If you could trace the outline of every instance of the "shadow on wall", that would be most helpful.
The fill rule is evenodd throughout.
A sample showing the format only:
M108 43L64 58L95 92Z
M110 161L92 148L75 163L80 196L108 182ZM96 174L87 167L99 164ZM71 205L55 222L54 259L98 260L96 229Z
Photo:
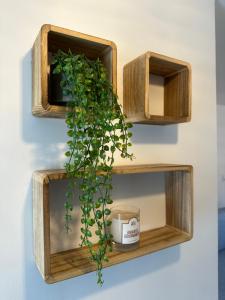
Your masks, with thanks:
M22 123L21 133L23 141L31 145L32 152L31 156L34 161L31 162L32 168L36 169L59 168L60 160L62 161L64 150L64 146L66 139L66 132L65 127L64 120L60 119L55 119L34 117L32 114L32 54L31 49L23 59L22 64L22 103L21 107Z
M179 246L164 250L154 254L125 263L120 266L114 266L104 271L105 281L104 287L100 290L96 285L96 279L93 273L52 285L47 285L42 279L35 265L32 247L32 181L30 181L26 197L23 214L24 226L24 299L28 300L51 299L57 300L58 299L81 299L87 296L99 293L109 288L154 272L177 262L180 256L180 250ZM64 142L66 141L64 121L59 119L36 118L31 114L32 96L32 84L31 51L29 51L24 58L21 65L22 79L22 106L21 104L22 124L21 133L23 141L31 145L31 167L33 170L37 169L58 168L62 167ZM152 129L151 126L135 126L133 143L177 143L177 126L173 125L165 127L157 126Z
M178 131L178 125L165 125L167 126L159 125L141 125L137 124L139 125L134 125L132 132L133 132L132 141L132 143L141 144L175 144L177 143Z

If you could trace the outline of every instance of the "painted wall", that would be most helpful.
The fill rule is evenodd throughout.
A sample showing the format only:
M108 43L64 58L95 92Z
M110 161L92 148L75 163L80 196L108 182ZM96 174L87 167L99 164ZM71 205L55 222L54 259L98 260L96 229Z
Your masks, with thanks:
M94 1L22 0L18 2L10 0L0 2L0 35L1 39L0 56L0 134L1 138L0 209L1 228L0 283L1 299L6 300L71 300L119 299L164 300L217 300L217 209L216 112L214 6L214 0L175 0L171 2L161 0L121 1ZM37 169L58 168L63 166L63 151L66 138L64 120L35 118L31 114L31 47L42 23L50 23L116 41L118 49L118 93L122 101L122 69L123 65L144 52L150 50L188 61L192 64L193 74L193 117L191 123L163 127L157 126L135 126L133 140L136 159L135 163L153 163L162 162L190 164L194 165L194 238L190 242L107 269L104 273L106 283L102 289L96 287L94 273L53 285L45 285L35 266L32 254L32 191L31 180L32 172ZM121 164L119 157L116 164Z
M225 44L224 30L225 26L225 0L217 0L215 1L216 39L216 82L217 104L217 126L218 130L217 135L218 159L218 199L220 208L225 207L225 62L224 58Z

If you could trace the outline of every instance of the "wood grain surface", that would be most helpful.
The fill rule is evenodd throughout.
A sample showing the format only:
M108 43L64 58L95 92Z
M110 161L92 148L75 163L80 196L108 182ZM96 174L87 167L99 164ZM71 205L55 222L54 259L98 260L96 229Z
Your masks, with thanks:
M110 255L110 261L103 266L106 267L116 264L163 249L189 240L193 237L193 168L189 165L161 164L152 164L148 165L114 166L113 173L118 175L144 173L154 173L161 172L165 173L166 217L166 226L141 233L140 246L135 250L127 252L121 252L113 251ZM65 170L42 170L34 172L33 177L33 220L34 242L34 255L37 266L42 276L47 283L52 283L94 271L96 267L89 260L89 255L86 248L79 248L52 254L50 248L51 230L50 226L49 187L51 181L67 179Z
M181 123L190 121L191 117L191 67L189 63L152 52L149 51L124 66L123 77L123 102L124 112L128 117L127 121L142 124L152 124L163 125ZM164 111L163 115L151 115L151 97L150 74L164 77Z
M50 87L51 87L50 82L51 78L50 69L52 54L56 53L59 49L66 51L70 50L77 54L85 54L88 58L93 59L99 58L103 63L107 71L109 80L112 82L115 94L117 89L117 49L114 42L74 31L56 26L47 24L43 25L33 46L32 55L33 72L32 70L33 78L32 82L33 88L33 98L32 113L36 116L42 117L65 118L65 113L68 109L66 106L52 105L49 98L51 94Z

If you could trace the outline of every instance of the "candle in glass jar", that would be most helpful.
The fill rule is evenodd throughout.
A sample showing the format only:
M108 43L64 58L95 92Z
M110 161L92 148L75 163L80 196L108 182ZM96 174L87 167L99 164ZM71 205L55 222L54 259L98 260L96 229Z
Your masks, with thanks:
M112 235L113 235L113 240L117 250L124 251L132 250L138 247L140 236L140 212L138 208L129 206L130 207L120 206L122 207L117 207L113 209L112 208L111 219L112 222L110 230Z

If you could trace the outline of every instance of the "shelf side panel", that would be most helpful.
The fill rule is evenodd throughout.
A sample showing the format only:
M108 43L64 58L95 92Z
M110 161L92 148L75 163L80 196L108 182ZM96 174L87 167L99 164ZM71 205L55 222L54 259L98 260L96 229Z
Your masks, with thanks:
M123 84L124 88L123 97L123 106L125 115L127 115L129 121L135 122L135 120L145 120L145 99L148 98L148 91L149 79L148 68L146 64L146 55L144 54L131 62L124 66L123 75Z
M40 50L41 44L41 34L39 33L36 39L32 49L32 94L33 92L32 99L33 103L32 108L32 112L34 115L39 112L38 111L42 109L41 102L40 103L41 95L41 48Z
M192 237L193 233L193 202L192 171L189 172L185 171L178 171L174 172L169 172L165 174L166 178L166 221L167 225L172 226L188 234Z
M170 76L165 79L165 90L164 101L165 99L164 106L165 110L164 112L165 116L171 116L174 118L178 119L186 117L187 119L190 115L189 107L190 99L190 93L189 78L190 76L188 68L184 68L183 70Z
M49 200L48 189L48 184L44 183L42 177L38 172L33 174L33 248L35 260L37 266L44 280L48 278L50 271L50 259L49 261L50 253L50 238L49 207L49 203L48 198Z

